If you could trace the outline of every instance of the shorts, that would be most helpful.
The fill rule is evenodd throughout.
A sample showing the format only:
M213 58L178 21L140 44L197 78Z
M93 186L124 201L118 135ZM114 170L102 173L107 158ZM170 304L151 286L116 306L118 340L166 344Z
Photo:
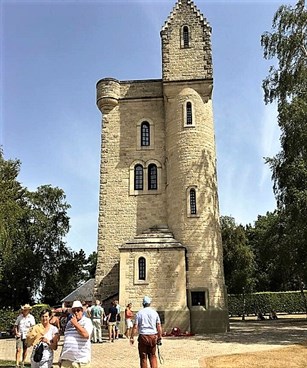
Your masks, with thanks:
M16 349L21 349L25 350L27 349L26 340L27 339L16 338Z
M116 324L115 320L114 322L108 322L108 326L115 326Z
M131 319L127 319L125 320L126 324L126 328L128 329L133 327L133 323Z
M91 363L90 362L86 363L82 363L74 362L67 360L62 360L61 363L61 367L64 368L89 368L91 367Z

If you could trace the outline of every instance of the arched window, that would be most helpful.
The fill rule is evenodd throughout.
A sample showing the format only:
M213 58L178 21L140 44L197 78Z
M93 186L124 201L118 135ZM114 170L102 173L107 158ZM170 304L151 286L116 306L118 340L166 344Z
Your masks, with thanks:
M184 48L188 48L189 46L189 30L188 26L184 26L183 29L183 46Z
M191 102L187 102L186 105L186 123L187 125L191 125L193 124L192 113L192 106Z
M154 164L150 164L148 167L148 190L156 190L158 189L157 182L158 184L157 171L157 166Z
M191 189L190 190L190 213L191 215L195 215L197 214L196 201L196 192L194 188L193 188Z
M143 190L143 166L139 164L134 167L134 190Z
M138 268L139 280L145 280L146 278L146 261L144 257L140 257L138 260Z
M150 146L150 125L147 121L143 121L141 125L141 146Z

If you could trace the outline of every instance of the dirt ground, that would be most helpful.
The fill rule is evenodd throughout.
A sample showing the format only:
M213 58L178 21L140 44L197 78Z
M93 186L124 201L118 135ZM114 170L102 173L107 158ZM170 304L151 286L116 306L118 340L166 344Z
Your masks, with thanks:
M258 368L307 368L307 344L302 345L295 345L285 348L259 352L239 354L228 355L206 358L202 359L200 366L203 368Z

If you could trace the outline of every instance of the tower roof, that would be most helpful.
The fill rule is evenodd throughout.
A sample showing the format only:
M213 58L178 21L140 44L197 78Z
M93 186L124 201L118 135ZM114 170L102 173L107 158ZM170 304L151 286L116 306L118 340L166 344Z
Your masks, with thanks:
M192 0L178 0L173 8L173 9L165 22L163 27L162 28L161 32L163 32L167 30L175 15L179 12L182 7L186 6L191 8L191 9L200 20L203 24L205 26L210 28L211 29L209 22L207 20L196 6Z

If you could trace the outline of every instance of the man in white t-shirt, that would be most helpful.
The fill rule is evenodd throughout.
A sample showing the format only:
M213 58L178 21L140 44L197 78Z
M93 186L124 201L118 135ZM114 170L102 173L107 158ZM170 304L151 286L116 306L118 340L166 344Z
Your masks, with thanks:
M147 368L147 358L149 359L151 368L156 368L159 366L157 365L156 348L157 344L161 344L162 330L160 318L158 314L155 310L150 307L151 299L146 295L143 300L143 305L144 309L140 310L136 315L134 324L130 339L130 343L133 344L134 342L134 336L139 332L138 342L139 342L138 346L140 361L140 368Z
M91 320L83 314L83 307L81 301L74 301L72 307L72 316L67 324L64 335L64 340L63 347L59 363L62 368L71 368L82 365L82 368L90 368L91 356L91 343L90 338L93 330L93 326Z
M14 325L14 331L16 339L16 367L20 367L18 366L24 367L24 363L26 358L27 352L26 336L30 328L35 325L35 321L34 316L29 311L33 308L28 304L24 304L26 305L21 306L21 314L17 318ZM20 363L21 354L22 350L22 360Z

